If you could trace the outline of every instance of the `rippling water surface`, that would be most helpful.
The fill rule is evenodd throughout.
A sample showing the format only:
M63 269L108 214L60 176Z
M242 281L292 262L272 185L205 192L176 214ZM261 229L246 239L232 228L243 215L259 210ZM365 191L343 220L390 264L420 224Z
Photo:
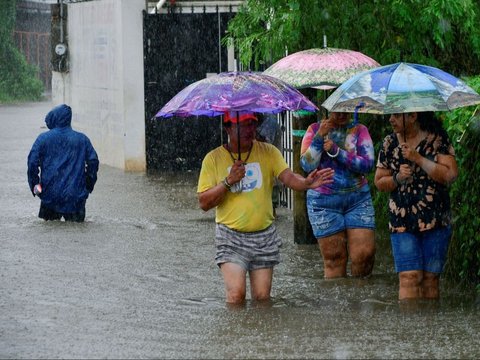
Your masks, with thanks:
M26 157L36 135L42 131L42 119L50 107L49 103L16 106L0 106L0 180L1 218L0 253L0 358L305 358L480 358L480 341L479 302L472 293L442 286L442 299L438 302L420 302L413 304L399 304L397 300L397 278L393 271L389 243L381 239L373 276L367 279L324 280L320 254L314 245L297 245L293 243L292 213L280 208L277 225L285 243L282 250L283 261L275 270L271 304L262 305L249 302L243 307L225 306L222 278L214 262L214 211L204 213L198 208L195 193L196 177L194 173L149 175L128 173L101 165L97 187L87 203L86 223L44 222L36 217L39 203L29 192L26 180Z

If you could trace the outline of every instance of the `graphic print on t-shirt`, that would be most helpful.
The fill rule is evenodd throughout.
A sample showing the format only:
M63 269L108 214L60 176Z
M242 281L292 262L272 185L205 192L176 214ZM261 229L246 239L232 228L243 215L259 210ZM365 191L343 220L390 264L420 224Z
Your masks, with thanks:
M235 184L231 187L231 191L235 193L236 192L247 192L252 191L256 188L260 189L262 185L262 175L260 165L259 163L247 163L245 165L246 169L246 173L244 178L239 182ZM230 173L231 166L226 170Z

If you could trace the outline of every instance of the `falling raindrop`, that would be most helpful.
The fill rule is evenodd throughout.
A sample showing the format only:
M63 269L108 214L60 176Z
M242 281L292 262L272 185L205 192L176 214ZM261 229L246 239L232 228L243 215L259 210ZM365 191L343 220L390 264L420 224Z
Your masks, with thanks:
M222 136L218 118L191 117L187 118L158 119L152 118L174 95L193 82L203 79L209 74L227 70L227 48L220 43L219 36L225 32L227 24L233 13L194 13L183 10L181 14L174 12L163 14L145 14L144 20L145 28L145 81L146 85L145 96L146 115L149 120L146 124L147 166L150 171L160 171L165 170L180 171L199 170L203 159L207 152L221 144Z

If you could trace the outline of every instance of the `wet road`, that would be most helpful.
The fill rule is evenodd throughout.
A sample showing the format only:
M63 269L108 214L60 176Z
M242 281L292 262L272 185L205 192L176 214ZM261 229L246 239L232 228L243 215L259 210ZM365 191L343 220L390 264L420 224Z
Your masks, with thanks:
M36 136L44 130L43 118L50 109L50 102L0 107L0 225L0 358L338 358L480 358L480 341L479 302L472 293L463 293L453 289L442 289L444 298L438 303L420 302L410 307L397 302L397 280L392 268L388 244L381 243L373 276L368 279L323 280L320 256L315 246L294 245L291 212L280 208L277 225L284 240L282 264L277 267L274 275L273 300L269 306L258 306L249 301L245 307L233 309L224 305L223 282L214 262L214 213L198 210L195 193L196 173L151 175L127 173L101 164L97 186L87 202L86 223L45 222L37 218L39 201L30 194L26 180L26 156Z

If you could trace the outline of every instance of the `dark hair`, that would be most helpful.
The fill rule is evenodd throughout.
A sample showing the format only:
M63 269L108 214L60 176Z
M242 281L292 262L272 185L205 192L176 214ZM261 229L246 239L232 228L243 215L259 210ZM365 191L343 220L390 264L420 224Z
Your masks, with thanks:
M446 135L446 132L441 121L435 116L434 112L417 112L417 120L421 129L430 133L441 135Z

